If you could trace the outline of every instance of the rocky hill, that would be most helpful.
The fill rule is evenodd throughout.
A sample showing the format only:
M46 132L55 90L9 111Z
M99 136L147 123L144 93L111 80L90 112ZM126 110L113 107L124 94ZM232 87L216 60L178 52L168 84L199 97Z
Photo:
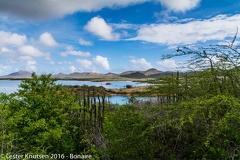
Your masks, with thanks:
M31 76L31 72L20 70L21 71L10 73L12 74L7 75L7 77L30 77Z
M177 72L165 71L160 71L154 68L152 68L145 71L126 71L119 74L114 73L110 73L104 74L92 72L74 72L69 74L61 73L53 75L54 78L61 79L74 79L85 80L102 79L106 79L121 78L119 79L126 78L136 79L147 78L157 78L167 76L171 76L171 75L176 73ZM15 72L5 76L1 76L0 79L20 79L29 78L31 77L31 73L27 71L19 70L21 71Z
M166 71L167 72L160 71L154 68L150 68L152 69L149 69L145 71L127 71L120 74L118 75L122 77L135 78L157 78L165 76L169 76L173 74L174 73L176 72Z
M146 76L143 72L139 71L127 71L129 72L124 72L120 74L121 77L134 78L146 78Z
M145 71L141 72L143 73L147 76L149 76L159 74L163 72L161 71L160 71L154 68L150 68L152 69L149 69Z

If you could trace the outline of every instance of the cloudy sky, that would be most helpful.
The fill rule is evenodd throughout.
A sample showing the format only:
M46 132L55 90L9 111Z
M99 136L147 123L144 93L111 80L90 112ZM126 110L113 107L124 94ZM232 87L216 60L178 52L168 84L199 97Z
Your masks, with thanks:
M160 58L164 54L176 53L176 46L193 45L214 44L231 40L240 24L240 0L0 0L0 75L4 75L21 70L34 71L38 73L49 73L94 72L106 73L111 72L119 73L128 70L145 70L153 67L163 71L170 70L177 70L181 63L185 61L187 57L164 60Z

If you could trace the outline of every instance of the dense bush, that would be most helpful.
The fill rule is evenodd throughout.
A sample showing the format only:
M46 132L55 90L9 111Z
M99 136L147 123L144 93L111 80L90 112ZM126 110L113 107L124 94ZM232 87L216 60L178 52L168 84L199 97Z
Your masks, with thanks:
M239 117L240 111L240 101L234 97L222 95L217 95L208 99L196 98L189 101L183 102L177 105L166 108L165 109L166 114L159 116L153 125L154 132L158 142L159 142L159 152L158 154L160 159L166 159L170 158L175 159L227 159L232 157L239 158L238 148L240 143L239 138L239 129L240 121Z
M106 140L107 146L106 153L113 159L149 159L153 154L151 153L152 147L153 138L152 134L149 130L150 125L140 112L139 113L138 107L127 105L128 106L123 106L112 111L107 113L104 128L104 135Z
M1 148L2 154L10 153L11 154L43 154L57 153L62 154L78 154L95 152L91 144L84 134L86 133L82 119L77 116L77 114L82 107L78 103L74 96L68 91L62 89L60 85L55 85L55 80L51 78L51 75L44 75L38 76L34 73L31 79L24 80L20 85L20 89L15 93L8 95L1 95L0 99L1 101L0 107L1 107L0 113L1 117L0 121L1 125Z
M129 84L125 86L127 87L125 88L133 88L133 86Z

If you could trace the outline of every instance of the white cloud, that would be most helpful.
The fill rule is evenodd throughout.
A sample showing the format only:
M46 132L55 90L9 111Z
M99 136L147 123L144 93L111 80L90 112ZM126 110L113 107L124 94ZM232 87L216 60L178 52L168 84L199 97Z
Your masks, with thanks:
M158 68L162 71L171 71L176 70L178 66L177 65L175 61L176 60L170 59L164 59L163 61L159 61L157 62Z
M19 59L21 61L31 61L32 59L32 57L28 56L20 56Z
M82 38L79 39L79 44L86 46L92 46L94 44L90 41L85 40Z
M28 60L30 61L27 61L26 66L26 70L29 71L36 71L37 70L36 66L37 62L32 60Z
M76 67L72 65L72 66L69 67L69 69L71 72L72 73L77 71L77 68Z
M52 61L51 56L51 54L49 53L45 53L45 59L49 61Z
M152 66L150 62L147 62L144 58L140 58L138 59L131 59L130 61L132 65L133 68L139 70L146 70L150 68L152 68Z
M53 65L57 64L55 62L51 60L49 63L52 65Z
M20 46L24 45L27 39L25 35L21 35L14 33L7 32L1 31L0 32L0 46L5 46L9 45Z
M41 34L39 38L39 41L43 44L47 46L57 46L58 44L57 43L50 33L46 32L42 34Z
M221 15L215 17L210 19L200 20L191 21L186 23L161 24L143 25L138 31L138 36L129 40L138 40L166 45L193 44L199 42L205 42L211 40L223 40L230 36L234 36L237 26L240 26L240 14L238 14L233 16Z
M167 8L167 10L173 11L176 12L184 12L192 9L197 7L199 4L201 0L159 0L162 5Z
M77 59L76 62L78 63L83 67L88 69L89 68L92 66L92 62L88 60L84 59Z
M107 57L103 57L98 55L94 58L93 57L93 62L98 65L105 69L105 70L109 70L110 69L109 64Z
M24 66L25 66L25 70L29 71L33 71L36 72L37 70L37 61L34 60L35 57L44 57L46 60L51 61L50 54L41 52L41 51L34 47L29 45L25 45L27 46L23 46L18 49L18 54L20 55L16 55L17 57L17 61Z
M67 57L68 55L79 56L87 57L91 56L90 52L85 52L73 50L75 49L71 46L68 46L66 51L65 52L61 52L60 55L64 57Z
M4 73L10 71L11 67L10 65L0 65L0 73Z
M43 57L47 55L45 54L37 49L37 48L34 47L29 45L25 45L27 46L23 46L18 49L19 53L23 56L36 57Z
M72 64L72 62L68 61L60 61L58 62L56 63L61 65L64 64Z
M57 17L61 17L68 14L71 14L78 11L86 11L88 12L93 11L97 11L107 7L109 8L113 8L126 7L126 6L136 4L143 3L151 0L71 0L71 3L67 0L20 0L22 1L16 0L2 0L1 3L0 7L0 11L3 12L17 16L30 18L33 19L41 19Z
M111 26L116 29L138 29L139 27L140 26L136 24L132 24L130 23L125 22L123 23L111 23Z
M0 53L6 53L11 51L9 49L5 47L1 47L0 49Z
M103 18L99 17L95 17L91 19L84 28L88 31L100 37L105 40L116 40L120 38L119 34L113 32L113 30L111 26L107 24Z

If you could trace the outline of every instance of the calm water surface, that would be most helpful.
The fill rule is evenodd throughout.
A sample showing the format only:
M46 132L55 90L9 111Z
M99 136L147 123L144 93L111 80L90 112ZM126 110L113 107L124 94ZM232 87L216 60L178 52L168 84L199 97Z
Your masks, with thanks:
M58 84L65 85L73 85L71 86L77 85L81 86L82 85L98 86L102 86L106 88L125 88L126 85L132 85L133 87L142 86L150 85L146 83L142 83L127 81L119 81L101 82L82 81L73 81L67 80L69 81L63 80L59 80L55 82ZM17 91L21 82L21 80L0 80L0 92L3 92L8 94ZM109 96L109 101L114 104L124 104L128 103L128 96L111 96L110 98ZM110 83L110 85L106 85L106 83Z

